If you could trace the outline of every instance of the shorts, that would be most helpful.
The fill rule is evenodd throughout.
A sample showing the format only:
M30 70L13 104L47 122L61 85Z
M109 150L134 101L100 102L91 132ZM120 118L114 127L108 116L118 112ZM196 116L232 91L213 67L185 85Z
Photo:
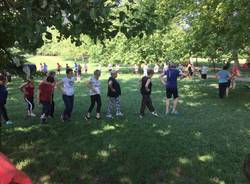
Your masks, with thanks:
M178 89L176 88L167 88L166 91L166 96L167 98L171 98L173 95L174 99L175 99L179 97L178 94Z
M207 74L201 74L201 78L203 79L207 79Z

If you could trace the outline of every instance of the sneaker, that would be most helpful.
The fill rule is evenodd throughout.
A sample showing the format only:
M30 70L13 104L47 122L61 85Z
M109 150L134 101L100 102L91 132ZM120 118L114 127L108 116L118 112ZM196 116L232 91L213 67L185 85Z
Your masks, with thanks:
M65 122L64 116L62 115L60 116L61 122Z
M85 117L84 117L86 121L90 119L92 117L88 117L86 114Z
M36 117L36 113L35 115L33 112L29 114L29 116L34 117Z
M11 121L9 120L5 122L7 124L5 125L10 125L15 124Z
M152 112L151 114L154 116L158 117L160 116L156 113L158 112Z
M27 116L31 116L30 110L29 112L28 110Z
M106 115L107 118L112 119L113 118L112 115Z
M118 112L117 114L116 112L116 116L123 116L123 113L122 112Z
M143 117L143 115L139 115L139 118L142 119Z
M169 112L165 112L165 115L169 115Z

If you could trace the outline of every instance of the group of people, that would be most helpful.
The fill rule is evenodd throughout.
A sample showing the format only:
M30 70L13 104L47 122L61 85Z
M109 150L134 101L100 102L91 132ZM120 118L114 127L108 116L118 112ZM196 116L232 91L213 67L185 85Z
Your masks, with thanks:
M45 63L42 64L41 62L39 65L39 72L41 72L45 74L49 73L48 72L48 65Z
M63 79L56 81L56 72L48 72L46 78L39 82L37 99L38 103L42 105L42 108L40 118L42 123L46 122L49 118L54 116L54 110L55 104L53 99L54 97L54 90L57 88L61 90L65 108L61 115L61 121L67 121L71 119L72 112L74 104L74 86L75 78L73 69L69 68L66 71L66 75ZM120 97L121 93L121 87L119 82L117 79L118 75L118 71L112 69L108 80L107 91L108 101L106 118L113 118L113 108L115 108L115 116L123 116L121 109ZM101 117L101 108L102 104L101 95L101 82L99 79L101 75L101 71L97 69L94 71L94 75L88 80L86 84L89 89L90 105L85 117L86 121L91 118L91 114L96 104L96 113L95 118L99 120ZM170 113L169 104L169 100L173 95L174 99L173 111L172 109L171 114L177 114L176 107L178 99L177 80L178 76L183 76L178 69L171 65L170 65L168 70L161 75L161 80L166 86L166 94L167 98L166 103L166 114ZM153 106L152 101L150 96L152 91L152 83L151 79L154 74L154 69L147 69L147 76L143 76L139 83L140 85L140 92L142 97L141 102L140 115L141 119L144 115L145 108L147 107L154 117L158 115ZM34 112L35 104L34 102L35 86L31 76L26 82L22 84L19 88L23 94L27 107L27 115L31 117L37 116ZM5 76L1 75L0 81L1 105L1 113L7 124L11 124L7 115L5 106L7 98L7 90L6 85L7 81ZM163 80L166 75L167 81Z
M54 112L55 104L53 99L54 97L54 91L56 88L61 89L65 108L61 115L61 120L66 121L70 120L74 104L74 83L78 75L79 65L75 63L73 70L67 64L66 71L66 76L62 79L56 82L56 72L48 72L46 78L39 83L37 101L42 105L41 116L40 115L41 122L46 122L49 118L54 116ZM182 78L185 77L190 76L190 71L188 68L188 72L183 72L183 65L178 65L170 64L165 66L165 69L160 76L161 82L165 85L166 91L166 115L170 114L179 114L176 109L179 95L177 81L178 77ZM121 109L120 94L121 96L121 87L117 79L119 71L115 70L111 66L108 67L110 74L107 87L108 104L106 118L113 118L112 112L114 107L116 111L116 116L123 116ZM148 68L139 82L141 97L141 104L139 117L143 118L146 107L154 116L158 116L157 112L156 112L151 99L152 85L152 78L155 73L159 73L159 66L152 69ZM94 75L85 83L89 89L90 105L84 119L88 120L91 118L91 114L96 104L96 113L95 118L99 120L101 117L101 109L102 105L101 94L101 81L99 80L101 75L101 70L98 69L94 71ZM229 87L235 88L235 78L239 75L240 71L237 65L233 65L231 74L228 70L228 66L224 65L222 70L217 73L216 75L218 79L219 87L219 97L222 98L229 95L228 94ZM35 88L33 80L31 76L28 80L19 87L24 96L24 99L27 104L27 108L28 116L33 117L37 116L33 111L35 107L34 100L34 92ZM6 86L7 79L4 75L0 75L0 114L5 120L7 124L12 124L8 117L5 106L8 94ZM202 66L199 71L202 79L207 79L208 67ZM170 100L173 96L173 107L170 111ZM57 73L61 67L59 63L57 63Z

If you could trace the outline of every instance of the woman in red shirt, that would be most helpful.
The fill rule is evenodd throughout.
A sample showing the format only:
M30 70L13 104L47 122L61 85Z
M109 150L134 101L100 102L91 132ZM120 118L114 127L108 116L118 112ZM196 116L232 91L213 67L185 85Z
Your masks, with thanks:
M43 80L39 85L38 101L41 105L42 103L42 111L41 116L40 118L42 123L45 123L47 119L47 118L50 114L52 105L52 96L54 89L53 82L54 84L54 78L52 76L48 76L45 83Z
M29 116L34 117L36 116L33 112L35 106L34 105L34 91L35 87L34 86L34 82L32 77L29 78L31 79L29 79L18 88L23 92L24 96L24 99L27 104L28 117Z

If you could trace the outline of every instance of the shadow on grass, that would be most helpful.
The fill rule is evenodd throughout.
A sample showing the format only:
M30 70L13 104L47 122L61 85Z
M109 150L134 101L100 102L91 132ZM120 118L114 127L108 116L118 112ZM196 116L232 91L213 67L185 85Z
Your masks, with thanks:
M222 183L242 183L246 182L241 172L241 164L245 155L249 150L250 125L246 123L248 119L249 105L246 101L247 97L239 96L241 90L232 92L231 97L227 99L218 99L216 89L210 84L215 84L214 80L203 81L197 80L180 80L180 103L178 108L181 114L180 116L162 116L158 118L153 118L148 113L144 119L139 119L136 114L139 110L140 96L136 87L138 79L132 77L128 79L119 79L123 90L121 98L123 110L126 116L120 119L116 118L110 121L105 119L98 121L93 119L87 122L83 119L83 115L87 110L89 103L88 90L80 83L76 84L76 98L74 116L70 123L60 123L58 118L52 119L48 125L40 125L37 120L24 119L21 111L14 116L19 123L12 127L4 128L2 137L4 152L13 160L17 167L28 173L35 183L92 183L97 184L136 183L187 183L192 184L209 183L213 184ZM152 97L154 105L159 112L164 112L165 91L158 79L153 79L153 92ZM57 118L63 107L60 95L56 91ZM106 80L102 80L103 94L103 112L106 108ZM20 99L20 95L14 95L15 91L11 91L14 99L9 106L16 105L19 111L22 104L16 104L15 100Z

